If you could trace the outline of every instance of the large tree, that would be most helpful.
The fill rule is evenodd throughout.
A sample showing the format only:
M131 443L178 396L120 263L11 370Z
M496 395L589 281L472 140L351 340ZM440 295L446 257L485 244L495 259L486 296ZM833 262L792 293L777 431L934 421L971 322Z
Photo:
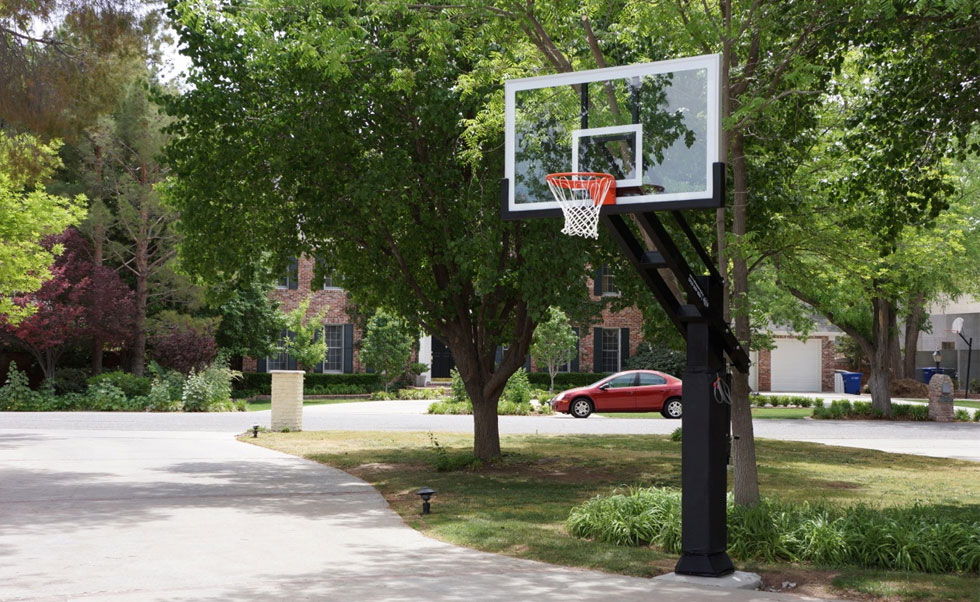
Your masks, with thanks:
M37 311L17 324L0 315L0 339L31 353L41 367L47 380L54 378L59 358L69 347L87 342L96 337L106 344L121 345L129 339L133 325L133 293L110 268L92 263L86 240L73 228L56 237L49 237L44 244L49 248L56 246L65 249L52 266L52 277L43 284L37 292L17 296L14 301L21 306L34 305Z
M813 105L839 64L858 5L842 0L797 4L764 0L725 0L697 3L682 0L576 3L565 0L547 0L530 3L513 1L497 3L495 10L498 21L511 27L499 51L488 54L483 63L487 74L503 75L546 69L562 72L706 53L722 53L724 145L732 176L730 209L717 212L715 257L724 272L730 272L729 296L736 337L747 347L751 346L749 275L752 260L740 247L751 232L749 194L765 187L766 175L752 169L752 156L760 151L792 153L795 130L810 122ZM747 373L735 373L733 388L733 412L735 499L740 504L756 504L759 496ZM474 135L493 129L493 106L470 126ZM769 208L773 200L760 191L757 204ZM474 7L484 4L479 0L473 0Z
M34 137L25 134L10 136L0 130L0 313L8 323L14 324L34 311L35 305L14 302L13 296L28 294L38 290L51 275L50 266L63 249L61 245L44 244L45 237L56 235L66 228L79 222L84 215L84 198L79 196L72 198L47 194L44 185L60 162L56 154L59 144L44 144Z
M115 107L132 65L145 62L148 42L159 22L159 9L139 0L6 0L0 7L0 126L17 131L29 131L45 139L56 138L75 139L100 116Z
M146 80L137 78L129 82L125 95L110 117L103 118L90 132L92 143L99 153L100 187L104 189L105 203L112 210L100 211L104 221L93 225L92 234L99 248L105 247L105 254L123 275L131 279L135 288L136 324L131 345L131 372L142 375L145 365L147 333L145 323L153 302L185 301L196 296L194 289L176 269L176 259L179 236L176 230L177 212L162 202L156 186L167 176L168 169L159 156L168 137L163 131L166 121L156 104L149 99ZM100 232L105 236L104 243L98 236Z
M448 345L474 406L474 454L486 460L500 455L496 405L509 376L524 363L536 323L548 306L585 298L587 250L581 242L556 235L560 226L552 221L502 223L499 217L498 183L502 169L502 132L480 144L483 159L475 162L463 141L465 120L475 118L500 86L498 79L471 80L473 63L496 46L479 26L491 13L448 10L444 13L402 1L380 4L302 2L285 11L275 2L254 2L247 11L206 9L196 2L174 3L171 14L194 65L187 92L170 100L176 136L168 151L176 177L169 190L172 203L180 209L185 240L181 257L200 274L215 279L233 276L243 256L256 257L272 248L281 262L304 251L324 255L343 274L353 302L362 307L387 307L415 327L427 330ZM498 365L494 359L498 344L509 348Z

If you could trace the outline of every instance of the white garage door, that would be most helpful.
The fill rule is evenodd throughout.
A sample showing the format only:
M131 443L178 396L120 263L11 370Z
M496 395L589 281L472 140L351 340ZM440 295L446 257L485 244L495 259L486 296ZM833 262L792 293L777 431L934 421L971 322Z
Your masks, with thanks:
M796 339L777 339L775 348L771 351L771 390L778 392L782 391L793 392L819 392L821 388L821 339L813 339L803 342Z

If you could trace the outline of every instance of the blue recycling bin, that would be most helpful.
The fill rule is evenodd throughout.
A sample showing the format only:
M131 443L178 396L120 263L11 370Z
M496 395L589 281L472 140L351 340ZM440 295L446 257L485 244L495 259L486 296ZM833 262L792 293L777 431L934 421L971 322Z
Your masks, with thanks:
M856 372L840 371L843 380L844 392L848 394L860 394L862 373Z
M922 382L928 384L933 376L937 373L937 367L921 367L922 373Z

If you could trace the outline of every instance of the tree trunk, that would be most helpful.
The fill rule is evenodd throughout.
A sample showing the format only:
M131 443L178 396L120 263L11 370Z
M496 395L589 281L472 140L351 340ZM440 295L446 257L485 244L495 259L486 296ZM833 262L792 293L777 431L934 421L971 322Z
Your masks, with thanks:
M136 282L136 309L135 332L131 368L131 372L138 376L142 376L144 372L146 349L146 339L145 324L148 301L149 255L149 202L143 197L140 204L140 220L134 258ZM142 194L148 194L145 178L147 167L143 166L142 173L144 177Z
M917 343L925 307L925 297L923 293L918 293L910 299L905 321L903 370L906 378L914 378L915 372Z
M136 307L134 325L134 334L131 361L131 371L134 375L142 376L144 372L145 361L146 339L145 325L147 304L147 284L145 278L138 278L135 297Z
M890 417L890 352L891 326L893 322L894 306L887 300L876 296L872 301L873 309L872 342L873 347L869 356L871 371L868 384L872 397L872 409L877 415Z
M889 359L892 378L898 380L906 377L901 353L900 342L898 334L897 312L893 307L891 312L891 322L889 325Z
M733 375L732 398L732 417L734 476L734 496L736 504L752 506L759 503L760 497L749 392L748 372L735 371ZM746 260L737 247L731 258L733 269L732 308L735 319L735 336L745 349L750 349L751 332L748 299L748 268ZM734 184L733 229L737 246L746 234L747 220L747 167L744 155L744 136L740 133L734 133L732 140L732 163Z
M498 401L503 391L503 386L490 389L487 377L489 371L480 368L492 365L493 358L480 358L476 346L471 342L458 337L455 341L451 340L451 351L464 386L473 406L474 434L474 455L481 460L492 460L501 456L497 408Z

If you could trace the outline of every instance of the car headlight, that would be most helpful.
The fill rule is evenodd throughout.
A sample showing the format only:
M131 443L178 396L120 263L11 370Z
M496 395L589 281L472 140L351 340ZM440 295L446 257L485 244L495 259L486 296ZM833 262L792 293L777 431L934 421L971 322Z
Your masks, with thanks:
M565 392L560 392L559 394L555 396L553 400L556 401L561 401L565 396Z

